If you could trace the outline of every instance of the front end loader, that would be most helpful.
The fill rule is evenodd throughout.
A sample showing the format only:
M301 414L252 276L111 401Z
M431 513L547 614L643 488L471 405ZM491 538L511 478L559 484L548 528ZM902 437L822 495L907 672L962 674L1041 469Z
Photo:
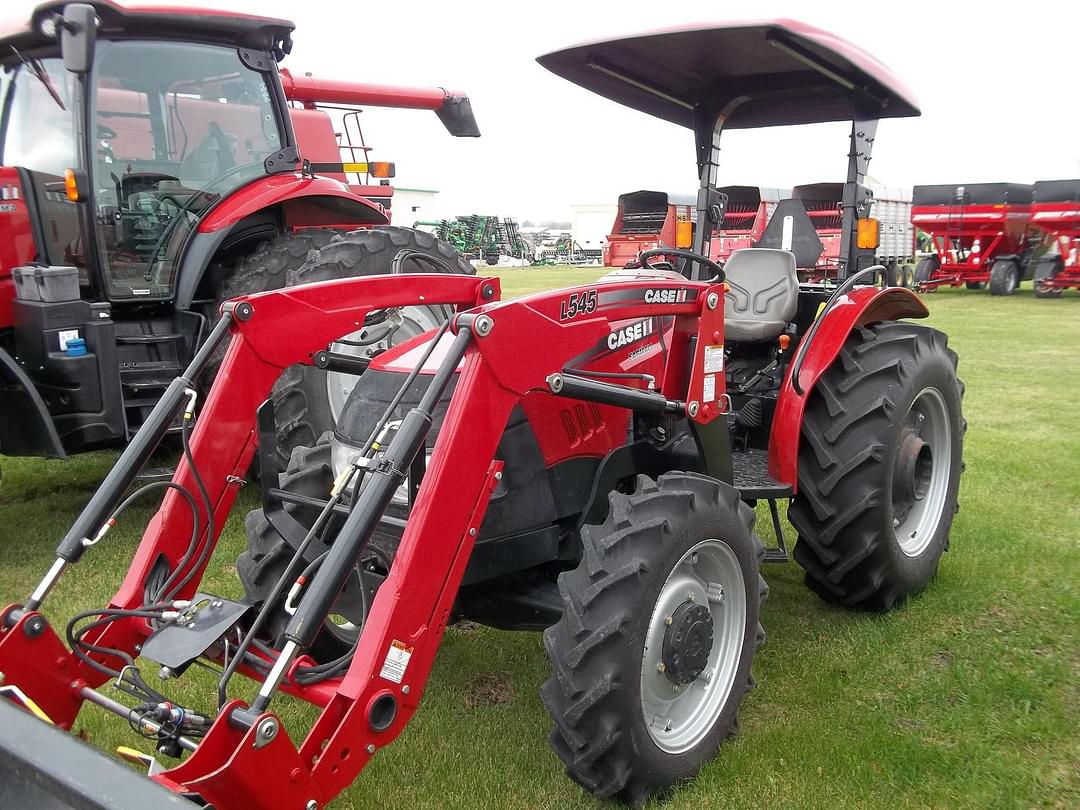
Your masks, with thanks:
M939 331L897 319L928 314L911 290L874 284L885 268L859 268L855 197L876 117L918 114L905 87L872 57L824 32L788 21L671 31L579 46L542 57L542 65L597 93L694 130L701 181L693 250L661 245L596 283L500 302L498 279L446 274L336 280L241 296L224 304L218 324L186 370L176 378L57 548L55 562L29 595L0 614L0 663L6 696L38 716L0 730L0 746L16 764L4 789L18 802L48 793L63 806L89 806L115 791L116 768L86 773L48 755L49 742L85 709L118 713L155 752L143 752L152 782L174 795L220 810L318 810L336 797L400 734L419 706L446 625L464 618L522 631L542 630L552 671L540 694L552 718L551 745L573 780L598 795L639 806L699 772L733 733L762 631L763 562L789 559L776 504L792 498L789 518L800 534L793 553L811 589L830 602L865 610L887 611L927 585L939 565L956 509L964 427L955 355ZM848 270L836 287L798 284L796 251L814 238L780 206L781 247L736 250L722 267L709 258L709 222L720 223L725 202L716 185L721 128L840 120L854 118L845 225ZM114 599L54 627L45 609L57 581L75 575L135 499L163 495ZM277 464L273 385L295 363L358 375L334 431ZM247 516L248 547L236 564L246 597L229 599L201 590L201 581L238 488L257 453L263 503ZM370 357L336 350L341 334L380 328L396 309L422 304L447 308L445 323ZM138 472L176 417L182 421L183 459L172 480L130 491ZM185 702L168 693L198 665L215 669L215 699ZM313 723L286 728L278 710L283 692L319 707ZM753 531L756 502L769 504L780 543L767 550ZM197 394L199 377L218 356L222 365L204 402ZM255 682L241 693L236 674Z

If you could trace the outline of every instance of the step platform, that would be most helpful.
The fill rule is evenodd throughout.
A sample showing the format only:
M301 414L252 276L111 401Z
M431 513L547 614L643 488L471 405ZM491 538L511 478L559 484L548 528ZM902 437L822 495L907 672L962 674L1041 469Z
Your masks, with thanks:
M763 500L768 502L770 513L777 542L777 547L766 549L765 562L787 562L788 554L777 504L778 500L792 497L793 492L790 486L776 481L770 475L768 469L768 451L753 449L733 452L734 485L740 492L744 500L750 501Z

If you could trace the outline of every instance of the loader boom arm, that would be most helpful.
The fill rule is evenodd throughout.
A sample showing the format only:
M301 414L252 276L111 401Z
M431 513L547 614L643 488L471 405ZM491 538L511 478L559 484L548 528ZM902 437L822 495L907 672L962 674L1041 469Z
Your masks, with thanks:
M627 280L550 292L510 302L498 302L498 280L447 275L401 275L319 283L254 295L231 302L231 336L225 357L191 437L193 460L215 506L214 532L200 541L213 545L257 447L256 411L285 367L307 362L341 335L356 329L370 312L395 306L439 303L457 307L450 326L458 353L446 352L436 375L457 370L458 381L388 577L377 592L350 665L342 676L306 687L292 677L304 659L281 652L250 708L240 700L227 703L188 759L152 778L176 792L194 792L221 809L321 806L349 785L374 754L401 733L418 705L502 464L493 456L512 409L532 390L559 394L577 359L608 339L613 322L653 316L674 317L668 372L661 392L604 383L568 387L562 396L589 398L685 415L698 430L724 430L722 372L706 383L708 351L719 351L723 332L723 286L680 280ZM82 704L107 678L68 652L41 612L11 605L0 623L0 668L62 728L70 728ZM193 514L181 497L171 490L149 525L112 607L137 608L143 604L146 578L160 557L177 566L191 537ZM281 688L323 707L303 743L297 748L267 705L279 682ZM133 617L107 624L87 641L134 655L151 632L147 621ZM317 571L299 603L296 622L341 573L328 563ZM377 517L358 516L365 489L333 545L350 543L371 529ZM194 489L193 469L181 463L173 482ZM187 599L197 591L202 565L179 596ZM392 459L405 431L401 427L385 452ZM52 579L75 566L59 556ZM290 625L287 638L302 638L304 628Z

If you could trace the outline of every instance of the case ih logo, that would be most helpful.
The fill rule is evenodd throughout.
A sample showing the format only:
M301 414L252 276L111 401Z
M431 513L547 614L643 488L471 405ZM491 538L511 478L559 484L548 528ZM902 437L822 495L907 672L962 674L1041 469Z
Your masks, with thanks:
M632 324L613 332L608 336L607 345L610 350L615 350L635 343L653 334L655 330L654 320L650 318Z
M650 289L645 291L644 296L644 302L647 304L674 304L686 302L687 296L687 292L685 288L675 288L673 289Z

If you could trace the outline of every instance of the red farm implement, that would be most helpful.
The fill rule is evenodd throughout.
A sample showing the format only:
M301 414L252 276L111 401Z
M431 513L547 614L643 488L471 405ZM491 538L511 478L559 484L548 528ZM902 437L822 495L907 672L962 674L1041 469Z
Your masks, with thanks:
M692 196L670 195L664 192L642 190L619 195L616 218L604 247L602 259L605 266L618 267L634 262L640 252L665 245L688 248L692 245L692 223L694 200Z
M605 246L603 258L605 266L620 267L636 261L638 253L665 245L683 249L691 247L696 220L695 200L692 195L681 196L652 191L638 191L620 195L618 203L618 212ZM752 247L761 237L780 196L779 190L746 186L726 186L718 190L728 198L723 220L712 232L712 259L723 262L734 250Z
M2 695L56 724L51 728L0 699L0 795L13 807L174 807L178 797L215 810L320 810L399 736L419 707L445 628L459 619L543 635L551 669L540 696L552 719L551 746L572 779L597 795L639 805L696 774L734 733L762 631L763 563L789 559L777 503L786 499L807 587L832 604L885 612L928 584L948 544L963 462L962 386L944 333L901 319L926 317L926 305L910 290L878 285L884 266L858 267L855 207L845 207L839 285L799 285L794 251L756 247L733 251L723 267L710 259L712 226L696 230L691 250L660 246L592 284L500 302L498 280L450 273L341 278L233 297L187 367L173 381L58 546L55 561L27 598L0 611ZM791 20L673 30L573 47L540 58L543 67L606 98L692 130L697 144L697 222L720 225L726 200L716 186L722 129L853 120L852 141L876 118L919 114L906 87L873 57L827 33ZM164 495L109 606L80 613L67 623L65 645L45 610L58 580L78 576L132 500L154 492ZM281 470L273 387L296 365L358 374L333 431L294 451ZM65 737L84 708L116 713L155 748L147 780ZM233 601L201 590L204 571L229 568L210 554L257 453L261 503L245 520L248 545L234 565L245 595ZM422 305L446 312L440 325L365 356L342 350L341 335L385 329L401 310ZM174 477L129 493L140 469L179 416L184 455ZM182 697L176 679L205 671L212 668L216 695ZM753 531L755 503L767 502L779 543L767 550ZM279 715L282 692L319 708L310 724ZM199 379L215 361L222 365L204 401L196 393ZM860 155L852 155L849 175L857 184ZM332 257L313 257L313 277ZM255 682L241 694L235 674Z
M862 198L855 203L872 215L878 229L878 243L873 260L886 266L890 285L895 286L911 286L911 264L914 256L914 233L910 221L911 200L898 189L881 186L860 186L858 192ZM799 268L805 279L816 280L836 277L841 256L843 183L828 182L795 186L790 197L801 202L822 244L822 252L813 268Z
M1033 280L1036 297L1058 297L1064 289L1080 288L1080 179L1067 180L1039 181L1034 184L1034 197L1031 220L1032 229L1041 237L1039 253L1034 261Z
M940 286L965 286L969 289L981 289L988 286L993 295L1012 295L1024 278L1031 277L1028 262L1028 226L1031 215L1032 186L1000 182L962 185L923 185L914 187L911 221L914 226L930 235L933 241L934 254L921 258L915 269L915 283L920 290L928 291Z

